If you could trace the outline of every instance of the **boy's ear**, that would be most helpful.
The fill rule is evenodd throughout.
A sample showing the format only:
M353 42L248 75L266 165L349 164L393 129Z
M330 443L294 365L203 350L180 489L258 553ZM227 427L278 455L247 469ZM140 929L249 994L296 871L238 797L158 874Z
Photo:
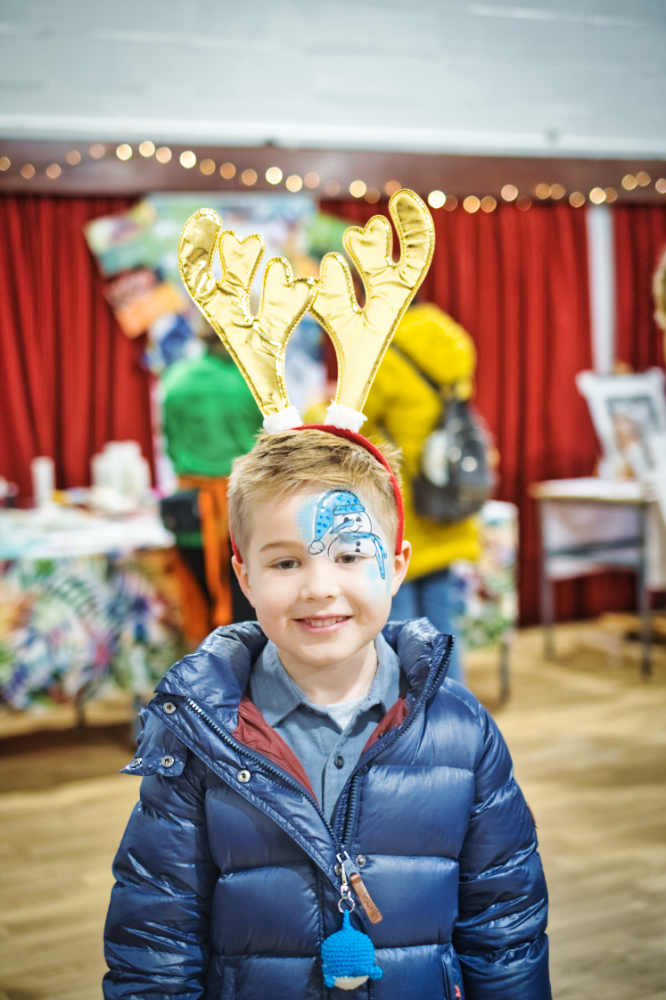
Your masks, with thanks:
M391 591L391 596L395 596L406 575L411 557L412 547L410 542L403 540L401 553L394 556L394 570Z
M247 566L246 562L239 562L234 554L231 560L232 566L238 580L241 589L244 595L253 607L255 607L252 594L252 590L249 581Z

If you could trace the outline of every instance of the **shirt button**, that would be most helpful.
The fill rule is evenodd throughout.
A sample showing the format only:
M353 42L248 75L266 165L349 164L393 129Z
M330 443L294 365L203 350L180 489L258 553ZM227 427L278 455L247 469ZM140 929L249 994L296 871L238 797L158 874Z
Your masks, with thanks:
M334 763L336 767L336 768L341 769L344 765L344 760L343 756L339 755L337 755L334 759Z
M237 780L241 783L247 783L250 781L251 775L249 771L245 769L243 769L237 772Z
M173 715L176 711L176 706L170 701L165 702L163 707L166 714Z
M174 756L166 755L161 758L161 763L163 767L168 768L172 767L175 762Z

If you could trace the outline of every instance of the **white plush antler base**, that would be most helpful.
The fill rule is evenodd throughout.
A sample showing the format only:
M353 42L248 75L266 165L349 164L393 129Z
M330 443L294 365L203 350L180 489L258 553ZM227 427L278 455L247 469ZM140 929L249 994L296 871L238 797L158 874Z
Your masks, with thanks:
M303 422L299 412L297 408L291 405L282 409L276 414L271 414L264 417L263 426L266 432L271 434L301 426Z
M333 401L326 410L326 423L336 427L358 433L366 418L363 413Z

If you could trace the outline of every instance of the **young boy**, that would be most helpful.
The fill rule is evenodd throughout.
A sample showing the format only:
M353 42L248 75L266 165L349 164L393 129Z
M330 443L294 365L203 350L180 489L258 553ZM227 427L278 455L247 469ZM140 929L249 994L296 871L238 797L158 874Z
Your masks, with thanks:
M259 622L219 629L163 678L148 711L137 758L124 770L144 776L140 796L114 864L116 879L106 929L106 1000L167 996L213 1000L309 1000L347 996L394 1000L548 1000L546 891L532 819L513 777L509 753L495 724L467 689L445 677L453 639L436 632L426 619L386 625L392 598L406 574L410 544L395 545L399 515L393 477L372 452L356 441L314 428L261 435L255 449L236 463L228 488L236 574ZM341 929L343 911L347 936L351 927L371 937L376 953L358 967L322 968L322 943Z

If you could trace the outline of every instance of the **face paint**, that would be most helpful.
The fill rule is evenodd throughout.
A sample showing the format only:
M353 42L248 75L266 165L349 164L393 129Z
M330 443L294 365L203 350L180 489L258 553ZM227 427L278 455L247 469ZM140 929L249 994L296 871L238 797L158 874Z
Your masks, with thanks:
M308 548L309 553L314 556L327 552L329 558L334 561L342 555L355 555L374 556L382 579L386 579L386 563L387 553L381 538L373 530L372 521L362 502L351 492L334 490L321 495L317 500L313 518L312 539Z

